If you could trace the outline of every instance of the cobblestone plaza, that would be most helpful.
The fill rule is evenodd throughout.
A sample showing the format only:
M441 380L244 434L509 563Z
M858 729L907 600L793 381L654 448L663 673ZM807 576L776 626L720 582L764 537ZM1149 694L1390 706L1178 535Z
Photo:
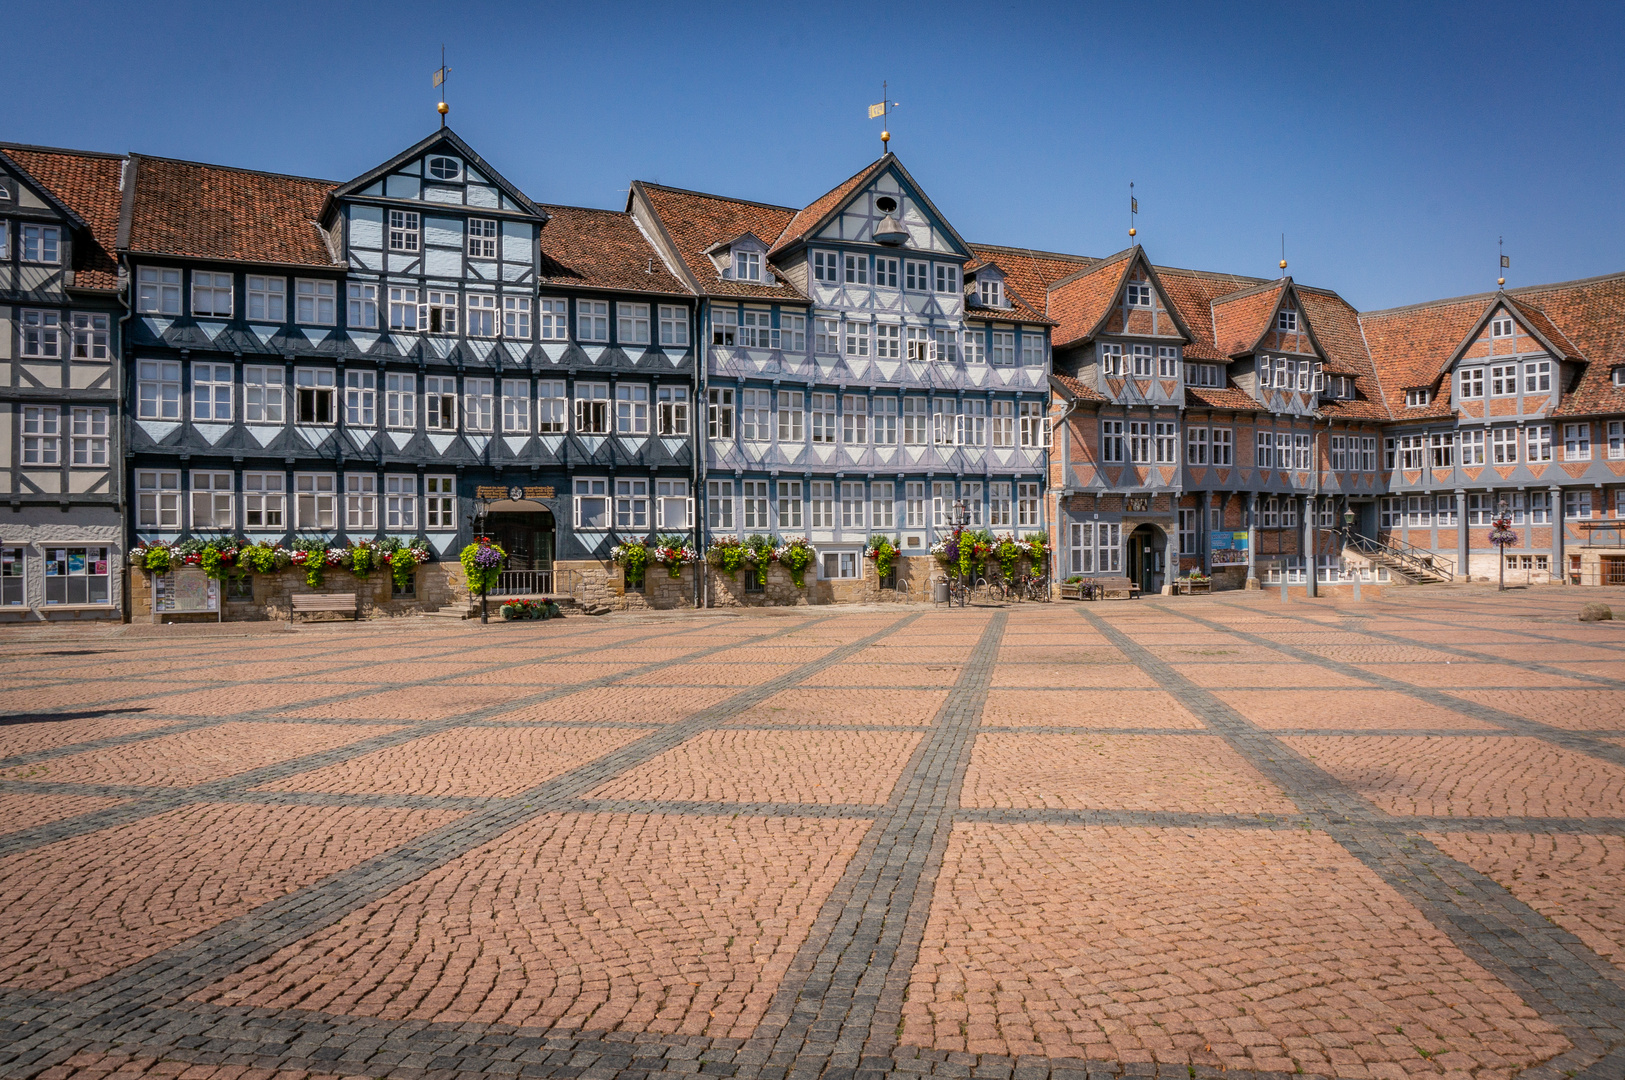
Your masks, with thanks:
M542 1077L862 1078L890 1072L1016 1080L1140 1077L1621 1077L1625 1063L1625 626L1574 620L1586 593L1395 589L1376 602L1283 602L1273 593L1115 603L665 614L490 625L423 620L299 627L17 629L0 640L0 1076L17 1080Z

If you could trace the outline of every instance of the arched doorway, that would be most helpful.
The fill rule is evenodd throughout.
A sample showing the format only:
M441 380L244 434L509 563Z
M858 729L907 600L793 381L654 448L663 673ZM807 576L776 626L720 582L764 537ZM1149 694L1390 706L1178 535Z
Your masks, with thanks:
M1144 595L1160 592L1166 579L1166 534L1157 526L1150 524L1141 524L1129 535L1127 543L1127 574Z
M485 532L508 553L508 561L497 592L510 595L551 593L553 589L553 565L555 546L555 523L553 515L544 505L531 500L508 500L491 504L485 519Z

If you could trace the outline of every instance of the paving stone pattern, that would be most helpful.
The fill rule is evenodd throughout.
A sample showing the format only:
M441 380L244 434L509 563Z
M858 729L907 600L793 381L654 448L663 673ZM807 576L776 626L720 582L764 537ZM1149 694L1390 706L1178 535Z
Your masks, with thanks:
M590 622L471 625L428 620L255 633L208 627L26 627L0 639L0 1076L25 1080L587 1077L870 1080L885 1075L1034 1080L1110 1077L1540 1078L1625 1076L1625 631L1572 621L1584 596L1558 587L1511 594L1459 588L1394 590L1378 601L1283 602L1271 595L935 610L919 607L613 616Z

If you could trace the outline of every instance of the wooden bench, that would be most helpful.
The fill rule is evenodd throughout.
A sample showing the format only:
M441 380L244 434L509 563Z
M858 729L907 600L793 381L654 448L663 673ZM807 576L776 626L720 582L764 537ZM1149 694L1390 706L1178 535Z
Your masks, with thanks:
M1096 579L1098 594L1102 599L1133 599L1139 595L1139 589L1129 577L1102 577Z
M290 624L294 621L295 613L328 612L348 613L352 619L357 618L357 593L306 593L304 594L292 594L290 598Z

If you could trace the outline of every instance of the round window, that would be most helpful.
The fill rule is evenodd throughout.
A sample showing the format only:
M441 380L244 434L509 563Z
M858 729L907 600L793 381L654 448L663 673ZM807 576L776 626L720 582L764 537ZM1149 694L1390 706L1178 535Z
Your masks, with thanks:
M876 207L883 213L889 214L894 212L897 208L897 202L892 198L888 196L882 196L876 200Z
M431 176L444 180L456 179L460 173L460 166L458 161L450 157L439 156L428 159L428 170Z

